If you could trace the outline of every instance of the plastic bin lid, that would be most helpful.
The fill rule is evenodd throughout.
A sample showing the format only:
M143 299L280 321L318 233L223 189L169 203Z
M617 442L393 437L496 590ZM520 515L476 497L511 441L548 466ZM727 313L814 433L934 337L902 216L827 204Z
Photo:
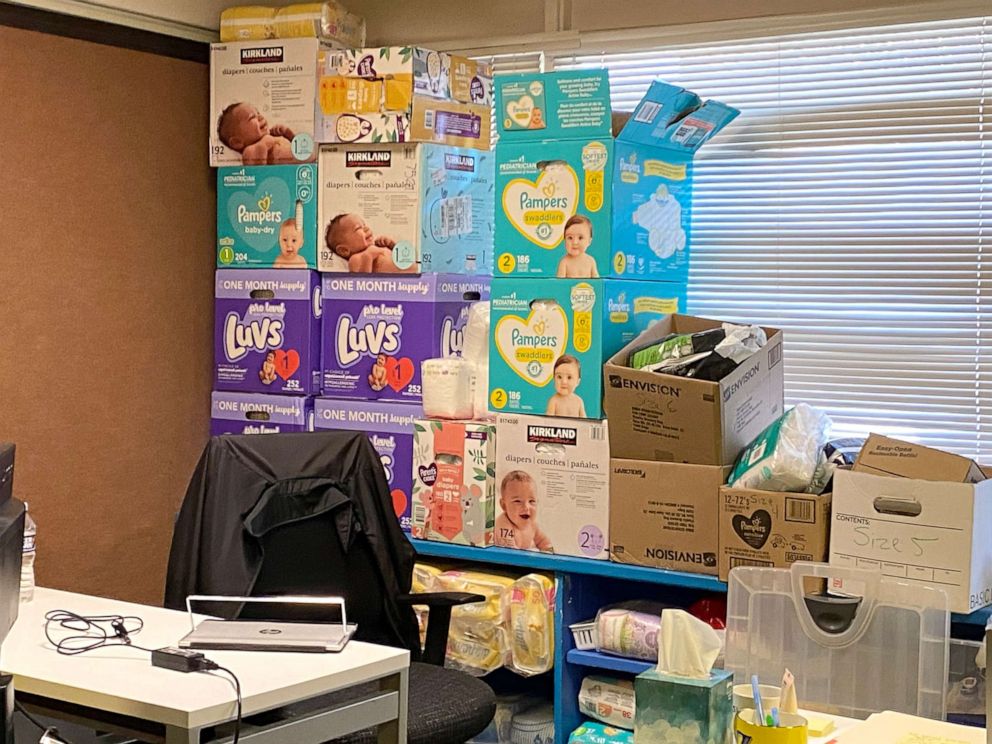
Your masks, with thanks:
M861 719L885 709L937 719L945 718L945 690L948 668L949 611L946 593L942 589L908 584L875 571L800 562L788 569L739 567L729 573L726 669L735 673L736 683L747 683L754 673L766 684L779 684L786 667L796 676L796 690L800 707Z

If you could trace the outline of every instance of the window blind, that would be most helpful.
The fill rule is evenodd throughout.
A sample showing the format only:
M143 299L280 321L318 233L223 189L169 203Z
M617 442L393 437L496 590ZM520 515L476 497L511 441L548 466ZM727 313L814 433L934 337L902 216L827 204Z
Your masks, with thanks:
M805 401L827 410L834 421L834 435L863 435L872 430L950 449L992 464L992 319L986 305L992 290L990 221L992 109L987 106L992 49L988 15L963 18L779 35L772 37L612 51L606 43L601 51L548 57L547 66L556 69L608 67L614 110L632 110L652 80L659 78L738 107L743 114L701 150L696 161L688 312L720 319L764 324L784 329L787 402Z

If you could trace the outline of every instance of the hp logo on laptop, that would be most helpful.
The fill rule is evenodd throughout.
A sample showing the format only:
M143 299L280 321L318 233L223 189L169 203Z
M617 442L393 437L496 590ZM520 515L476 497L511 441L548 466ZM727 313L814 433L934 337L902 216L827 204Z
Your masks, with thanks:
M260 634L271 635L281 634L283 630L276 628L263 628L258 631Z

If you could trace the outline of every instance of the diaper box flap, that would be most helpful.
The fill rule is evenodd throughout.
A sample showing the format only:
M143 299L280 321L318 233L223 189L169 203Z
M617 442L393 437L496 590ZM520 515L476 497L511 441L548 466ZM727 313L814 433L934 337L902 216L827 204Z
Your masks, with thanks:
M313 431L313 398L303 396L275 395L214 391L211 395L211 435L225 433L278 433L282 431Z
M495 87L497 129L501 139L507 141L539 139L559 139L612 137L612 122L608 72L604 69L504 75L499 77Z
M698 95L682 88L655 80L617 137L618 141L634 144L663 147L685 153L693 153L737 116L740 112L736 109L717 101L703 101Z
M215 274L215 297L222 299L241 299L308 300L312 289L317 287L317 273L306 269L270 270L218 269Z
M413 436L414 421L423 416L422 407L417 403L334 399L319 397L314 400L315 426L319 429L340 429L399 434Z

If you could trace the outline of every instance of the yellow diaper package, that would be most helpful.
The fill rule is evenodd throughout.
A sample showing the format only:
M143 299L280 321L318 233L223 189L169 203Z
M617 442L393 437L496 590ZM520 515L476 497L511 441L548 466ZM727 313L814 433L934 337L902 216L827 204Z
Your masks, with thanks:
M445 666L463 671L478 676L487 674L503 666L508 662L510 654L505 628L489 622L452 618L449 632L445 662Z
M456 619L469 619L477 621L490 621L496 624L501 623L505 615L505 603L515 579L501 575L471 571L447 571L437 577L436 591L468 592L482 595L486 597L485 601L463 605L453 608L452 613L453 626Z
M529 574L513 582L508 603L511 668L525 676L540 674L552 669L554 660L554 614L556 585L553 579L541 574Z
M443 573L443 569L433 565L417 562L414 566L412 580L411 593L425 593L435 591L437 578Z
M332 0L327 2L294 4L283 7L253 6L236 6L222 11L220 22L221 42L251 41L305 37L319 39L331 45L346 48L364 46L366 29L364 18L349 12L340 4Z

